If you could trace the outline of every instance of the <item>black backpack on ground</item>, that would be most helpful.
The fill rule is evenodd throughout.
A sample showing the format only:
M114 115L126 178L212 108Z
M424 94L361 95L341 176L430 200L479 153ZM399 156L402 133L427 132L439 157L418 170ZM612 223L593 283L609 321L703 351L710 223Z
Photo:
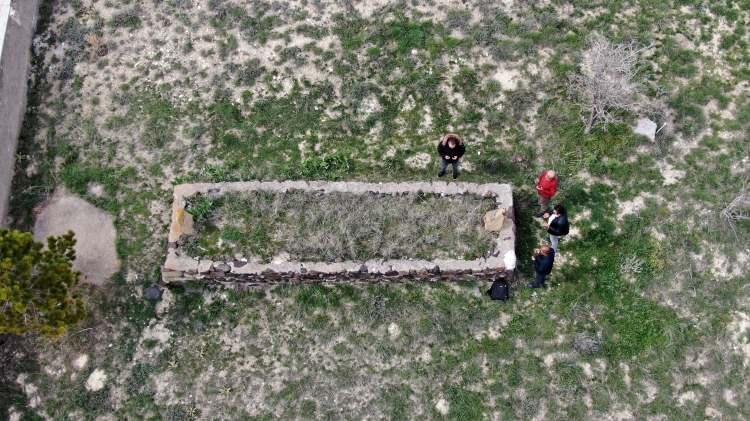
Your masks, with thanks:
M492 300L500 300L505 301L509 299L510 295L510 286L508 282L504 279L500 278L493 281L493 283L487 293Z

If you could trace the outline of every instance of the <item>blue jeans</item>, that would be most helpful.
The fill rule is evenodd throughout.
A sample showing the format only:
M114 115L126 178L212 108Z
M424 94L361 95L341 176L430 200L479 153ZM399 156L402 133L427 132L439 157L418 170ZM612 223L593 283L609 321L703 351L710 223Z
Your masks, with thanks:
M441 157L441 164L439 172L440 175L444 175L446 172L447 167L449 164L452 166L453 174L456 175L459 173L459 161L449 161L444 158Z
M540 272L535 272L535 278L531 285L529 285L533 288L537 288L544 287L545 285L546 277L547 275L539 273Z

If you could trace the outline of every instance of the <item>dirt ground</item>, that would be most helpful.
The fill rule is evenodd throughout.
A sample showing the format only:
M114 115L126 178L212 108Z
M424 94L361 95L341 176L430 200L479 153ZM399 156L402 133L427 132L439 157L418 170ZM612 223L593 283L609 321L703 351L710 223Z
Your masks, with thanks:
M98 285L102 285L120 269L120 263L115 247L116 233L112 216L82 199L65 191L64 187L60 188L38 211L34 228L34 240L44 242L47 237L61 235L73 230L77 241L75 247L76 259L73 266L75 270L81 272L83 282Z

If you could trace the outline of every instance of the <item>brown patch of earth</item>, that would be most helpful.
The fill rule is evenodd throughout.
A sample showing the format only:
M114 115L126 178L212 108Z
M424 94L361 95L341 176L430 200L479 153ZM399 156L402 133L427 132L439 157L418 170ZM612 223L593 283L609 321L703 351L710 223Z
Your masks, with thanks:
M71 231L75 233L76 243L75 247L76 259L73 265L74 269L81 272L83 282L100 286L119 270L120 265L115 246L116 233L112 216L77 196L59 188L56 193L46 202L42 206L36 220L33 232L34 239L38 241L44 241L47 237L61 235Z

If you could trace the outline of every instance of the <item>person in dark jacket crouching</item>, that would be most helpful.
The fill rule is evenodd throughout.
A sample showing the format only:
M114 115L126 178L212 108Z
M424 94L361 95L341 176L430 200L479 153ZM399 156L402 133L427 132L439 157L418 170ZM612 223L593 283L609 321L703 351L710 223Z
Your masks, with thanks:
M547 231L549 235L549 239L552 249L558 253L560 237L567 235L569 232L569 225L566 208L562 204L557 204L554 208L552 213L547 220Z
M448 165L452 166L454 180L459 174L459 161L465 152L465 148L463 140L458 135L451 133L444 135L438 145L438 152L441 158L441 166L438 175L440 177L444 176Z
M534 250L534 255L532 259L534 263L535 278L530 287L535 288L545 287L546 278L551 272L553 266L555 254L555 250L545 244L544 246Z

